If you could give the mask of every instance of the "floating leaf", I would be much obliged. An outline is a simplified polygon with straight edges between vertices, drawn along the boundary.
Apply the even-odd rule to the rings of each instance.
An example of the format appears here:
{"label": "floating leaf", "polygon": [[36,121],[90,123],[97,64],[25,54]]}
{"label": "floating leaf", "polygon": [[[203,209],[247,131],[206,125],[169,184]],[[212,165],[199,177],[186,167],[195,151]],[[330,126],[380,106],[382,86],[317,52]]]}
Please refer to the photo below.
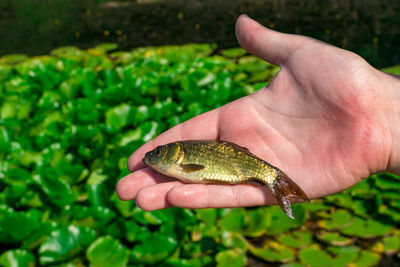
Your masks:
{"label": "floating leaf", "polygon": [[340,235],[340,233],[336,232],[322,232],[317,234],[317,237],[321,240],[330,244],[337,246],[343,246],[351,244],[355,242],[355,238],[350,238]]}
{"label": "floating leaf", "polygon": [[293,261],[295,257],[295,250],[286,246],[273,241],[269,241],[261,248],[255,247],[251,245],[249,247],[249,251],[255,256],[264,260],[274,262],[288,262]]}
{"label": "floating leaf", "polygon": [[6,267],[16,267],[23,266],[34,267],[36,262],[35,258],[33,254],[26,250],[17,249],[15,250],[9,250],[4,252],[0,257],[0,265]]}
{"label": "floating leaf", "polygon": [[140,244],[135,246],[132,251],[132,258],[135,262],[149,264],[154,264],[163,260],[169,257],[171,253],[175,250],[178,243],[173,237],[159,234],[155,235],[155,234],[147,237],[141,240]]}
{"label": "floating leaf", "polygon": [[383,237],[383,239],[375,244],[374,245],[372,249],[374,252],[383,253],[390,255],[394,254],[400,251],[400,237],[397,233],[397,235],[390,235]]}
{"label": "floating leaf", "polygon": [[[248,244],[245,238],[239,233],[234,233],[227,231],[223,231],[221,234],[221,242],[225,247],[232,248],[239,248],[243,250],[243,251],[247,250]],[[216,233],[219,234],[219,232]]]}
{"label": "floating leaf", "polygon": [[375,183],[377,187],[381,188],[383,190],[400,190],[400,178],[396,175],[388,173],[381,173],[383,174],[376,175]]}
{"label": "floating leaf", "polygon": [[286,233],[279,236],[278,238],[279,242],[287,246],[295,248],[299,248],[307,246],[312,243],[312,234],[311,232],[303,231],[295,231],[291,233]]}
{"label": "floating leaf", "polygon": [[104,237],[100,237],[91,244],[87,250],[86,254],[91,266],[96,267],[117,266],[115,267],[122,266],[126,266],[128,261],[129,254],[127,249],[117,240],[110,236],[106,236]]}
{"label": "floating leaf", "polygon": [[379,254],[366,250],[362,250],[364,251],[361,251],[359,258],[351,264],[351,266],[358,267],[369,267],[376,266],[380,260],[380,258],[381,258]]}
{"label": "floating leaf", "polygon": [[273,206],[269,207],[267,211],[270,215],[271,219],[271,225],[267,228],[266,233],[268,235],[274,235],[286,232],[291,229],[296,228],[302,225],[306,220],[304,207],[300,204],[301,205],[292,205],[293,211],[296,217],[296,221],[290,218],[281,210],[279,206]]}
{"label": "floating leaf", "polygon": [[328,249],[329,253],[325,251],[318,246],[316,245],[311,247],[303,248],[299,253],[299,257],[302,263],[313,266],[346,266],[357,258],[359,250],[360,249],[354,246],[344,247],[332,247]]}
{"label": "floating leaf", "polygon": [[238,267],[245,266],[246,264],[246,257],[245,253],[241,250],[237,249],[233,249],[231,250],[226,250],[218,253],[215,258],[217,263],[217,267],[226,267],[224,266]]}
{"label": "floating leaf", "polygon": [[340,230],[343,234],[356,236],[364,238],[370,238],[378,236],[381,236],[389,232],[392,228],[392,226],[378,221],[372,220],[364,220],[358,217],[354,217],[354,218],[351,224],[347,227]]}
{"label": "floating leaf", "polygon": [[16,242],[22,241],[26,238],[33,232],[40,227],[40,220],[42,213],[35,209],[31,209],[26,212],[20,212],[9,209],[0,216],[0,234],[0,241],[7,244],[7,243],[12,244]]}
{"label": "floating leaf", "polygon": [[16,64],[25,60],[29,57],[28,56],[23,54],[8,54],[10,55],[6,55],[0,58],[0,62],[10,64]]}
{"label": "floating leaf", "polygon": [[324,229],[330,230],[343,228],[351,224],[352,220],[353,217],[349,211],[341,209],[337,209],[327,220],[322,220],[318,222],[318,226]]}
{"label": "floating leaf", "polygon": [[251,237],[255,237],[263,235],[267,230],[271,223],[271,217],[266,208],[260,208],[256,209],[250,209],[246,210],[245,224],[244,225],[243,231],[243,235]]}
{"label": "floating leaf", "polygon": [[226,57],[231,58],[236,57],[240,57],[248,53],[247,52],[247,51],[242,48],[229,48],[231,49],[226,49],[221,51],[221,54]]}
{"label": "floating leaf", "polygon": [[39,259],[41,264],[53,264],[68,260],[72,258],[78,254],[84,252],[89,245],[94,240],[96,235],[94,230],[82,227],[78,227],[71,225],[67,228],[60,228],[59,230],[53,231],[46,241],[42,243],[39,249]]}

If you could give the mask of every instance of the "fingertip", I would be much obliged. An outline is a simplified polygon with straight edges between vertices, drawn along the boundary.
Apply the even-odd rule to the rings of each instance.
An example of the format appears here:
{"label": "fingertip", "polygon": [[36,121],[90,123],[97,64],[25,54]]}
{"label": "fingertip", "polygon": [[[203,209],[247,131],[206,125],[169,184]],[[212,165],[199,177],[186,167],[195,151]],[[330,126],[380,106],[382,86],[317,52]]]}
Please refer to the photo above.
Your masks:
{"label": "fingertip", "polygon": [[152,211],[157,210],[157,206],[155,204],[154,206],[154,201],[157,197],[154,191],[147,189],[149,188],[144,188],[140,190],[139,190],[137,194],[136,201],[136,205],[143,210],[148,211]]}
{"label": "fingertip", "polygon": [[133,199],[131,195],[129,183],[128,177],[123,177],[125,178],[121,178],[117,183],[116,188],[116,192],[121,201],[127,201]]}
{"label": "fingertip", "polygon": [[270,63],[277,65],[281,65],[285,63],[288,53],[292,48],[293,44],[293,40],[289,37],[290,35],[282,33],[269,29],[246,15],[242,15],[237,19],[236,28],[236,36],[239,43],[243,48],[252,54]]}

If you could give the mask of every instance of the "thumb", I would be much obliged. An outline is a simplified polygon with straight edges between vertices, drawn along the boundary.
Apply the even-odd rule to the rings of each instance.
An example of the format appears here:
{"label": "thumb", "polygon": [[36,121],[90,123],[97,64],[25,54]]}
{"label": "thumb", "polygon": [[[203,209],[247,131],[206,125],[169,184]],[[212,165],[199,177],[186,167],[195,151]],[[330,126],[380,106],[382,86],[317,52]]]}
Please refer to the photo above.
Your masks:
{"label": "thumb", "polygon": [[236,34],[238,41],[243,48],[254,55],[263,59],[266,61],[276,65],[281,65],[285,64],[290,53],[300,45],[305,38],[304,37],[295,35],[282,33],[268,29],[246,15],[242,15],[237,19],[236,26]]}

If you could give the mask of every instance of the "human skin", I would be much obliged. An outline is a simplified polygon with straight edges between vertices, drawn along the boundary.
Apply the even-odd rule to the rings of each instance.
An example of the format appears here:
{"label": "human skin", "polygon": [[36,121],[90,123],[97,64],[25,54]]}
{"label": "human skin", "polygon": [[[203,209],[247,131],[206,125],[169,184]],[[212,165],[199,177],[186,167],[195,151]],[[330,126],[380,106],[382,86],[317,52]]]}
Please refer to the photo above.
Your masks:
{"label": "human skin", "polygon": [[317,198],[339,192],[352,186],[372,174],[385,171],[400,174],[400,78],[377,70],[356,54],[307,37],[281,33],[265,28],[244,14],[237,19],[236,34],[240,45],[249,52],[269,62],[280,66],[280,71],[268,86],[252,94],[175,126],[141,147],[131,155],[128,161],[128,167],[131,173],[119,181],[116,188],[119,197],[123,200],[136,199],[136,205],[145,210],[155,210],[175,206],[189,208],[210,208],[267,205],[276,203],[266,186],[259,186],[243,184],[233,185],[187,184],[152,171],[142,163],[143,155],[157,146],[179,140],[202,139],[218,139],[232,142],[247,148],[254,154],[282,170],[304,190],[310,198]]}

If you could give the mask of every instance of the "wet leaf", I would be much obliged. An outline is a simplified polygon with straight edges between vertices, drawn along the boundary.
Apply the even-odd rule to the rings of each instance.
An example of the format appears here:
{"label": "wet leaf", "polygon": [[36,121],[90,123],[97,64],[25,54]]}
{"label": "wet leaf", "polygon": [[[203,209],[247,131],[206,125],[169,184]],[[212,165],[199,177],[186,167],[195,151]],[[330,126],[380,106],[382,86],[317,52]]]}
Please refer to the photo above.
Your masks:
{"label": "wet leaf", "polygon": [[227,266],[238,267],[245,266],[246,264],[246,257],[245,253],[241,250],[237,249],[233,249],[231,250],[226,250],[218,253],[215,258],[217,263],[217,267],[223,267]]}
{"label": "wet leaf", "polygon": [[295,250],[286,246],[273,241],[269,241],[261,248],[255,247],[251,245],[250,247],[249,245],[249,251],[255,256],[264,260],[272,262],[289,262],[294,260],[295,256]]}
{"label": "wet leaf", "polygon": [[352,222],[353,217],[349,211],[341,209],[336,209],[333,214],[331,214],[329,218],[325,220],[322,220],[318,222],[318,226],[324,229],[330,230],[339,229],[343,228],[351,224]]}
{"label": "wet leaf", "polygon": [[350,238],[340,235],[340,233],[336,232],[321,232],[317,234],[317,236],[320,240],[333,245],[338,246],[343,246],[351,244],[355,242],[355,240],[354,238]]}
{"label": "wet leaf", "polygon": [[295,248],[299,248],[307,246],[312,243],[312,234],[311,232],[303,231],[293,231],[295,232],[287,233],[283,234],[278,237],[279,242],[287,246]]}
{"label": "wet leaf", "polygon": [[70,225],[69,227],[63,228],[58,229],[60,230],[53,231],[46,241],[42,243],[39,249],[39,260],[41,264],[53,264],[61,262],[67,260],[71,259],[79,253],[83,253],[90,244],[94,240],[96,235],[94,230],[87,228]]}
{"label": "wet leaf", "polygon": [[364,251],[361,251],[359,258],[351,264],[351,266],[358,267],[367,267],[376,266],[380,260],[380,258],[381,258],[379,254],[366,250],[362,250]]}
{"label": "wet leaf", "polygon": [[33,267],[36,265],[36,261],[34,255],[30,252],[26,250],[16,249],[14,250],[8,250],[1,254],[0,259],[0,265],[6,267],[17,267],[22,266]]}
{"label": "wet leaf", "polygon": [[346,266],[357,258],[359,250],[360,249],[354,246],[344,247],[332,247],[328,249],[329,253],[318,246],[316,245],[311,247],[303,248],[299,253],[299,257],[302,263],[313,266]]}
{"label": "wet leaf", "polygon": [[40,227],[41,212],[35,209],[31,209],[26,212],[19,212],[8,208],[0,218],[0,232],[4,232],[0,236],[0,241],[11,244],[15,242],[23,241],[26,238],[33,232]]}
{"label": "wet leaf", "polygon": [[132,260],[139,263],[152,264],[159,262],[168,258],[175,249],[178,243],[173,237],[159,234],[155,235],[155,234],[147,237],[141,240],[141,242],[132,249]]}
{"label": "wet leaf", "polygon": [[364,220],[358,217],[354,217],[354,218],[351,224],[347,227],[340,230],[343,234],[356,236],[364,238],[370,238],[378,236],[381,236],[387,233],[391,230],[393,226],[378,221],[370,220]]}
{"label": "wet leaf", "polygon": [[248,52],[242,48],[229,48],[231,49],[226,49],[221,51],[221,54],[226,57],[231,58],[244,56]]}
{"label": "wet leaf", "polygon": [[91,266],[96,267],[117,266],[115,267],[122,266],[126,266],[128,261],[129,254],[127,249],[116,239],[110,236],[106,236],[104,237],[100,237],[91,244],[87,250],[86,254]]}
{"label": "wet leaf", "polygon": [[279,206],[273,206],[269,207],[268,212],[271,218],[271,222],[270,226],[266,229],[266,234],[270,235],[274,235],[286,232],[292,229],[297,228],[304,223],[306,219],[305,210],[302,205],[292,205],[293,211],[296,217],[296,221],[290,218],[281,210]]}

